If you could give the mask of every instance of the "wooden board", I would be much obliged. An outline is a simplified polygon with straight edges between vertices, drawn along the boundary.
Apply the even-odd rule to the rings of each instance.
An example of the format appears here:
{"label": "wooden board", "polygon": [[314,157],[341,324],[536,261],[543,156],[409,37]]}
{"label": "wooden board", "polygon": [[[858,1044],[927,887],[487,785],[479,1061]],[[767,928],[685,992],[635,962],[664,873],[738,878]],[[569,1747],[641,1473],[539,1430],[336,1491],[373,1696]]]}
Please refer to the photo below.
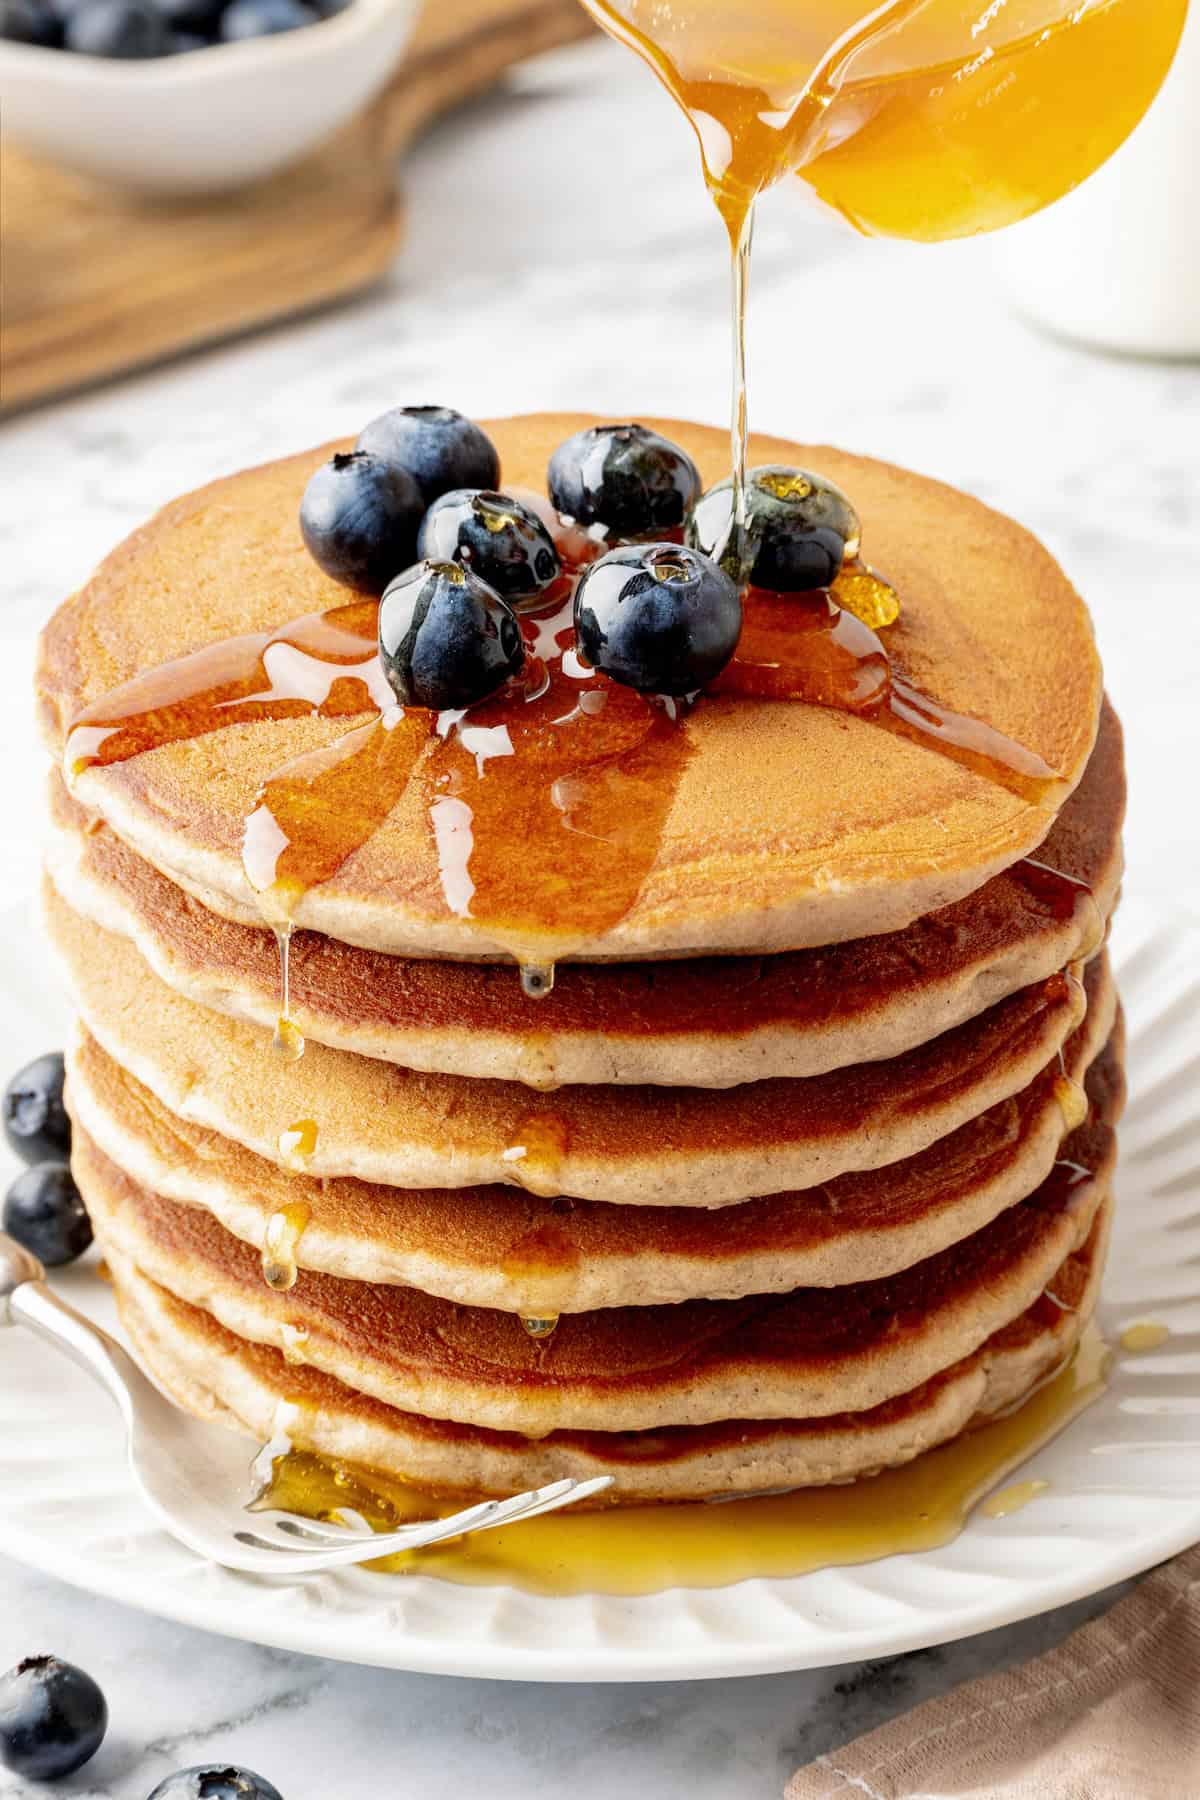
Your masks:
{"label": "wooden board", "polygon": [[429,0],[416,28],[408,55],[381,98],[318,152],[281,174],[232,196],[164,202],[139,200],[61,170],[6,142],[0,162],[0,210],[4,237],[0,321],[0,413],[351,294],[384,274],[396,252],[403,223],[395,163],[406,145],[440,114],[489,87],[515,62],[583,35],[592,28],[577,0]]}

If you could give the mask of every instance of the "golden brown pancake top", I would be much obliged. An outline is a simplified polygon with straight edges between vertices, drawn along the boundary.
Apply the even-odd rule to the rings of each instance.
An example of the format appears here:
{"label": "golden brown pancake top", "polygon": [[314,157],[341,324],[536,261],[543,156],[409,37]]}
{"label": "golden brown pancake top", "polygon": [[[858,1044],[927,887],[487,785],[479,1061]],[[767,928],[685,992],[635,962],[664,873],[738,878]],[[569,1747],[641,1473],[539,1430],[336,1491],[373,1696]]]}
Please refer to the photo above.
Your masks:
{"label": "golden brown pancake top", "polygon": [[[926,694],[1021,743],[1062,777],[1053,801],[1035,805],[956,762],[854,717],[813,705],[705,697],[682,726],[686,754],[635,896],[605,925],[604,888],[630,882],[627,844],[599,857],[565,832],[560,853],[503,834],[473,854],[507,870],[500,915],[458,917],[446,902],[425,789],[414,780],[368,842],[297,905],[297,922],[383,951],[497,957],[519,942],[522,956],[600,958],[796,948],[889,931],[964,895],[1040,842],[1082,771],[1095,736],[1101,697],[1099,665],[1085,608],[1047,552],[1023,529],[961,493],[892,467],[825,448],[757,439],[751,460],[812,465],[847,489],[863,519],[865,552],[900,589],[904,613],[888,633],[888,651]],[[56,752],[77,712],[135,674],[233,634],[271,630],[304,613],[342,604],[350,597],[317,569],[300,542],[296,510],[305,481],[331,447],[222,480],[172,504],[113,552],[82,592],[60,609],[44,635],[38,679],[42,724]],[[299,753],[333,741],[355,720],[294,718],[245,724],[82,773],[79,797],[168,874],[249,918],[257,902],[240,866],[243,825],[263,780]],[[579,415],[539,415],[491,424],[507,485],[540,488],[553,446],[591,420]],[[590,920],[582,930],[563,914],[563,890],[521,890],[523,865],[569,870],[573,854],[589,856]],[[657,422],[695,455],[706,483],[726,473],[727,439],[709,427]],[[659,803],[651,780],[641,804]]]}

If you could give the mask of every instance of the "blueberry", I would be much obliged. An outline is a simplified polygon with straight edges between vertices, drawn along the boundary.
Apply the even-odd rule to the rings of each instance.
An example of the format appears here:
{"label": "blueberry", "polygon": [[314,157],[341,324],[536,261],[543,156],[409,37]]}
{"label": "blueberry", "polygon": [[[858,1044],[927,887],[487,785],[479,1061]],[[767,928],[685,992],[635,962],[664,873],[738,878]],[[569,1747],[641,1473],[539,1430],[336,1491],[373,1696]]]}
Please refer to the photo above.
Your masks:
{"label": "blueberry", "polygon": [[717,564],[693,550],[669,542],[615,549],[585,570],[577,588],[573,607],[579,651],[590,664],[618,682],[644,692],[678,696],[695,691],[714,679],[734,654],[742,627],[742,605],[736,584]]}
{"label": "blueberry", "polygon": [[10,1079],[3,1096],[3,1130],[9,1146],[26,1164],[67,1159],[71,1145],[71,1123],[63,1102],[65,1074],[63,1054],[54,1051],[39,1057],[24,1067]]}
{"label": "blueberry", "polygon": [[202,34],[194,32],[172,31],[167,52],[171,55],[187,54],[211,46],[211,40]]}
{"label": "blueberry", "polygon": [[1,1216],[5,1231],[47,1266],[59,1266],[75,1260],[87,1250],[93,1239],[92,1225],[68,1164],[50,1161],[23,1170],[8,1187]]}
{"label": "blueberry", "polygon": [[169,1776],[154,1789],[148,1800],[283,1800],[278,1790],[268,1781],[251,1770],[231,1766],[203,1765],[178,1771]]}
{"label": "blueberry", "polygon": [[65,27],[65,43],[69,50],[94,56],[122,59],[143,59],[165,55],[169,47],[169,29],[163,17],[149,0],[87,0],[71,12]]}
{"label": "blueberry", "polygon": [[698,470],[686,452],[643,425],[633,423],[585,428],[555,449],[548,468],[548,492],[556,510],[583,525],[602,525],[610,538],[648,537],[681,526],[702,488]]}
{"label": "blueberry", "polygon": [[[155,7],[162,15],[173,31],[172,50],[177,51],[179,47],[175,40],[181,36],[195,36],[203,42],[211,41],[217,34],[219,20],[226,0],[151,0]],[[190,44],[186,48],[198,47]]]}
{"label": "blueberry", "polygon": [[48,47],[56,46],[61,41],[61,26],[52,11],[39,0],[0,0],[0,39]]}
{"label": "blueberry", "polygon": [[417,532],[424,509],[421,493],[410,476],[369,453],[357,451],[335,456],[315,472],[308,483],[301,502],[300,527],[309,552],[324,571],[337,580],[366,593],[380,594],[389,581],[414,560]]}
{"label": "blueberry", "polygon": [[511,603],[536,598],[561,572],[559,555],[544,521],[528,507],[511,497],[489,490],[454,489],[439,497],[427,511],[418,536],[418,555],[436,561],[456,561],[468,566],[496,592]]}
{"label": "blueberry", "polygon": [[383,596],[379,618],[380,652],[389,683],[401,703],[438,711],[465,708],[489,696],[523,666],[524,650],[519,624],[510,606],[474,573],[455,562],[423,562],[393,580]]}
{"label": "blueberry", "polygon": [[219,33],[222,40],[228,42],[243,41],[286,32],[310,26],[319,22],[320,14],[302,0],[232,0],[221,15]]}
{"label": "blueberry", "polygon": [[407,471],[417,481],[427,505],[449,490],[469,488],[496,489],[501,468],[494,444],[477,425],[453,409],[435,406],[413,406],[393,409],[370,422],[358,436],[357,448],[367,450]]}
{"label": "blueberry", "polygon": [[709,556],[717,556],[733,578],[768,590],[787,593],[827,587],[836,577],[847,551],[856,555],[860,533],[859,519],[846,496],[832,483],[819,475],[793,468],[770,466],[750,470],[747,485],[747,520],[740,570],[732,541],[732,483],[726,480],[708,491],[696,505],[687,530],[688,542]]}
{"label": "blueberry", "polygon": [[105,1699],[96,1682],[79,1668],[49,1656],[27,1658],[0,1678],[0,1763],[18,1775],[41,1781],[67,1776],[89,1761],[104,1739],[108,1717]]}

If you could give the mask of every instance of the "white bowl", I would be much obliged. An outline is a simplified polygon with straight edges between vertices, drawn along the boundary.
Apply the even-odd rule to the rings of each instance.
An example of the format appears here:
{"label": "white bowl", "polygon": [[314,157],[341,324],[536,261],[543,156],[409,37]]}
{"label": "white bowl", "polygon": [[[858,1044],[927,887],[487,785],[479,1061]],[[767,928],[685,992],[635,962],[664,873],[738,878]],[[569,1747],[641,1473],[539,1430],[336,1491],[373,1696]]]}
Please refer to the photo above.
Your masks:
{"label": "white bowl", "polygon": [[352,0],[345,11],[308,28],[167,57],[138,61],[101,58],[7,42],[0,43],[0,112],[6,133],[65,165],[136,191],[163,194],[207,193],[238,187],[274,172],[322,142],[380,90],[391,73],[410,34],[417,0]]}

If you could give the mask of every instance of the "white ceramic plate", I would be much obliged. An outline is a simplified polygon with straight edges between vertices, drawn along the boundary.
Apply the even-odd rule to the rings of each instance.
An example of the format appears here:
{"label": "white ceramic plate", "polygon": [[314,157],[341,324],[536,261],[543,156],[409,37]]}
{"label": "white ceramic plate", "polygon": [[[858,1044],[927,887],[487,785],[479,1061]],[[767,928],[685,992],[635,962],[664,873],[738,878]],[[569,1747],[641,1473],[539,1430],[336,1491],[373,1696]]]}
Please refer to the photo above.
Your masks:
{"label": "white ceramic plate", "polygon": [[[292,1584],[268,1582],[207,1566],[160,1531],[143,1511],[125,1473],[115,1420],[90,1383],[50,1350],[17,1329],[0,1334],[0,1549],[84,1588],[199,1627],[293,1650],[410,1670],[557,1681],[675,1679],[780,1671],[889,1654],[942,1642],[1038,1613],[1143,1570],[1200,1537],[1200,930],[1165,923],[1129,904],[1113,937],[1128,1018],[1132,1100],[1124,1124],[1118,1221],[1101,1319],[1111,1342],[1131,1322],[1150,1318],[1170,1326],[1171,1337],[1157,1353],[1118,1357],[1109,1392],[1035,1459],[1050,1493],[1004,1519],[973,1518],[957,1541],[938,1550],[803,1576],[631,1598],[591,1595],[551,1600],[506,1588],[462,1587],[427,1575],[403,1580],[356,1571]],[[9,1001],[0,1031],[0,1069],[62,1040],[66,1010],[47,995],[46,958],[32,946],[30,927],[10,922],[0,934],[0,989]],[[85,1268],[65,1273],[62,1289],[91,1312],[108,1314],[107,1292]]]}

